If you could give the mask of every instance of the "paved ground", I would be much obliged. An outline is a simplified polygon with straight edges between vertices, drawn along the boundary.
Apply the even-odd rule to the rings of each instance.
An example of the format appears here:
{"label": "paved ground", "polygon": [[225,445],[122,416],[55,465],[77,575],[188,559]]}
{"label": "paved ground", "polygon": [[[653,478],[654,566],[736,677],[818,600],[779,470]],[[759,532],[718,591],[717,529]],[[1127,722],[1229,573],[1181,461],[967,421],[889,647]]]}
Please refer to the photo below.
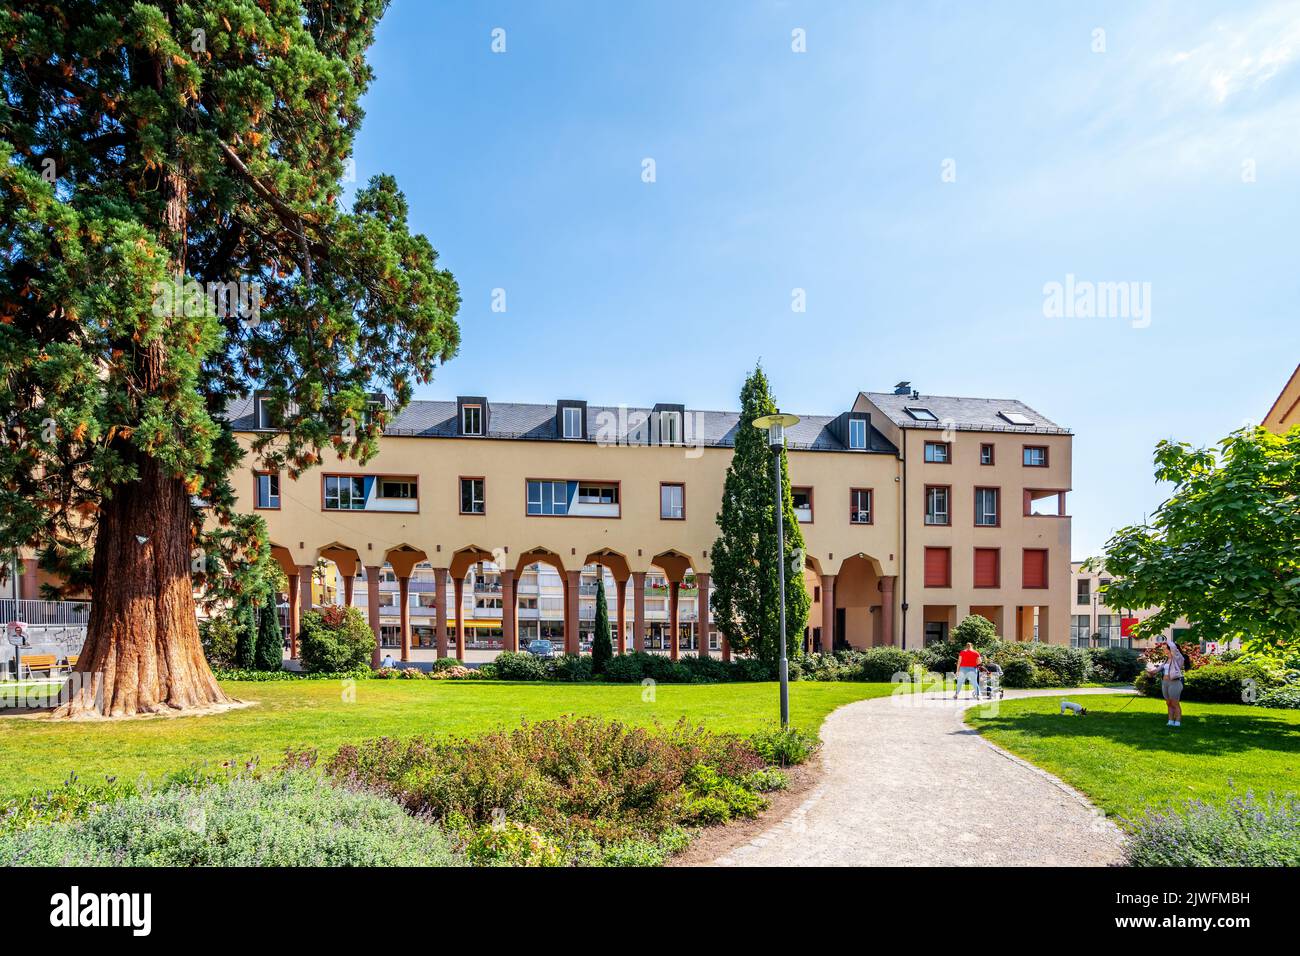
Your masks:
{"label": "paved ground", "polygon": [[[1120,862],[1120,832],[1081,796],[1056,778],[993,746],[962,724],[962,713],[972,701],[953,702],[948,693],[874,699],[850,704],[832,713],[822,727],[824,776],[795,811],[756,838],[713,861],[715,865],[776,866],[821,865],[941,865],[1098,866]],[[1076,697],[1090,693],[1116,693],[1110,689],[1007,691],[1007,697],[1034,696]]]}

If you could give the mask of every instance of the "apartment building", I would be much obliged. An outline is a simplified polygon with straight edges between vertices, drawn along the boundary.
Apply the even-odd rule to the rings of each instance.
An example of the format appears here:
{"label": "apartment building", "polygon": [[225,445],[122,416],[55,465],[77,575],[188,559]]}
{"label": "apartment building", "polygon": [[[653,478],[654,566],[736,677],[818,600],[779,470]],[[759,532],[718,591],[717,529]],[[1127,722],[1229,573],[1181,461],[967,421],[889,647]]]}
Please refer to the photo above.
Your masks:
{"label": "apartment building", "polygon": [[[550,638],[575,653],[589,644],[597,574],[605,580],[617,648],[731,654],[709,621],[710,559],[725,476],[739,428],[753,427],[734,412],[698,411],[674,402],[634,409],[563,399],[551,404],[521,404],[465,395],[453,401],[416,401],[389,422],[379,454],[363,467],[340,461],[298,478],[249,470],[239,506],[264,515],[277,559],[290,579],[289,616],[293,622],[313,599],[311,582],[318,560],[333,565],[341,581],[337,601],[364,607],[372,627],[403,661],[522,647],[532,638]],[[1018,400],[924,396],[902,382],[893,392],[859,392],[850,407],[833,415],[808,415],[787,432],[790,478],[806,544],[805,574],[814,603],[804,641],[811,648],[921,645],[944,637],[966,613],[982,613],[1010,638],[1069,641],[1071,433]],[[276,425],[266,398],[257,393],[230,410],[233,428],[245,444]]]}
{"label": "apartment building", "polygon": [[[1113,578],[1104,569],[1086,570],[1081,561],[1071,563],[1072,581],[1072,598],[1070,644],[1076,647],[1117,647],[1146,649],[1152,646],[1153,639],[1140,640],[1133,635],[1133,626],[1156,613],[1156,608],[1129,609],[1108,607],[1104,590]],[[1162,636],[1180,641],[1190,639],[1191,626],[1185,618],[1180,617],[1162,632]]]}

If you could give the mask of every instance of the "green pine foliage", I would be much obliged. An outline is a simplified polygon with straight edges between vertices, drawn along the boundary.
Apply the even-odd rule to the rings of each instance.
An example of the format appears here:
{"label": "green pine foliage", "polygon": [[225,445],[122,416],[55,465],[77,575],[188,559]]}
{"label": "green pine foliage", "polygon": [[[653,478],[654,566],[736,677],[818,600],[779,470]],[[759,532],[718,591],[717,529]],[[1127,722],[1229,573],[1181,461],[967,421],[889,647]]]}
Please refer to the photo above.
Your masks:
{"label": "green pine foliage", "polygon": [[263,671],[280,671],[283,666],[283,641],[276,602],[274,594],[268,594],[261,607],[258,616],[258,622],[254,661],[255,669]]}
{"label": "green pine foliage", "polygon": [[[96,508],[108,495],[152,495],[145,475],[171,475],[207,505],[191,515],[195,544],[202,552],[191,573],[211,601],[263,588],[271,561],[263,521],[235,511],[231,472],[248,466],[223,412],[257,388],[265,389],[285,431],[260,442],[254,454],[263,466],[296,476],[331,453],[363,463],[373,456],[384,425],[459,347],[459,288],[428,240],[409,228],[407,202],[391,176],[374,174],[344,203],[345,184],[356,179],[351,157],[373,71],[365,59],[387,0],[229,0],[188,4],[153,0],[35,0],[5,7],[0,26],[0,386],[0,554],[36,543],[42,564],[76,586],[105,584],[113,569],[92,567]],[[212,288],[243,283],[236,299],[261,306],[255,314],[227,305]],[[386,392],[395,403],[367,417],[367,393]]]}
{"label": "green pine foliage", "polygon": [[593,641],[591,651],[592,672],[597,675],[605,673],[613,655],[610,623],[602,573],[598,578],[597,586],[594,631]]}
{"label": "green pine foliage", "polygon": [[[721,510],[717,517],[719,535],[711,549],[713,595],[711,599],[716,624],[737,652],[754,654],[763,662],[774,663],[779,659],[780,619],[773,457],[767,443],[767,434],[749,424],[756,418],[778,411],[762,366],[757,366],[741,390],[741,413],[732,461],[727,471]],[[794,659],[801,654],[803,632],[811,603],[803,578],[805,543],[794,511],[786,452],[782,450],[782,508],[785,536],[787,637],[788,655]]]}
{"label": "green pine foliage", "polygon": [[236,651],[235,662],[237,667],[245,669],[256,669],[257,611],[251,600],[240,600],[232,612],[236,629]]}

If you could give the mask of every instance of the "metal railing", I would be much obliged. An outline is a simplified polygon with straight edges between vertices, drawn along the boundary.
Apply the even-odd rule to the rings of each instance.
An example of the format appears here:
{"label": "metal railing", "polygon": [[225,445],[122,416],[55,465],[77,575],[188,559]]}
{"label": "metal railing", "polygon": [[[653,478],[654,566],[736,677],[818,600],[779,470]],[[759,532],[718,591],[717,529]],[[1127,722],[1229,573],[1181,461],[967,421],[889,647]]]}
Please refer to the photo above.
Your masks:
{"label": "metal railing", "polygon": [[27,599],[0,599],[0,624],[6,624],[12,621],[20,621],[35,626],[76,626],[85,627],[88,623],[90,608],[90,601],[50,601]]}

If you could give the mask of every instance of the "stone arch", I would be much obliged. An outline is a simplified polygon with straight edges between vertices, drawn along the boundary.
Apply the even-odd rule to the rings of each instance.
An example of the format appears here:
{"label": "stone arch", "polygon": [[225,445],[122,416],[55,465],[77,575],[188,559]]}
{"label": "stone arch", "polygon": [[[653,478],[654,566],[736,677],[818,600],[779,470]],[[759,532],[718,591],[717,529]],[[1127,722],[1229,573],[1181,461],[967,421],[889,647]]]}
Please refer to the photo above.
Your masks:
{"label": "stone arch", "polygon": [[318,558],[331,562],[335,565],[338,575],[342,580],[342,588],[345,606],[352,606],[355,581],[362,565],[362,560],[358,550],[336,541],[318,549],[317,554]]}
{"label": "stone arch", "polygon": [[883,644],[885,628],[881,619],[882,599],[879,584],[882,570],[879,561],[864,552],[846,557],[840,564],[834,587],[835,635],[855,649],[862,649]]}
{"label": "stone arch", "polygon": [[[669,549],[654,556],[651,560],[651,565],[662,569],[669,583],[668,615],[665,624],[668,639],[663,642],[663,636],[654,634],[654,624],[651,625],[651,644],[666,643],[670,658],[676,661],[680,655],[681,627],[680,615],[681,607],[681,588],[688,571],[694,571],[693,563],[689,555],[676,549]],[[701,622],[696,620],[696,637],[707,650],[707,621]]]}

